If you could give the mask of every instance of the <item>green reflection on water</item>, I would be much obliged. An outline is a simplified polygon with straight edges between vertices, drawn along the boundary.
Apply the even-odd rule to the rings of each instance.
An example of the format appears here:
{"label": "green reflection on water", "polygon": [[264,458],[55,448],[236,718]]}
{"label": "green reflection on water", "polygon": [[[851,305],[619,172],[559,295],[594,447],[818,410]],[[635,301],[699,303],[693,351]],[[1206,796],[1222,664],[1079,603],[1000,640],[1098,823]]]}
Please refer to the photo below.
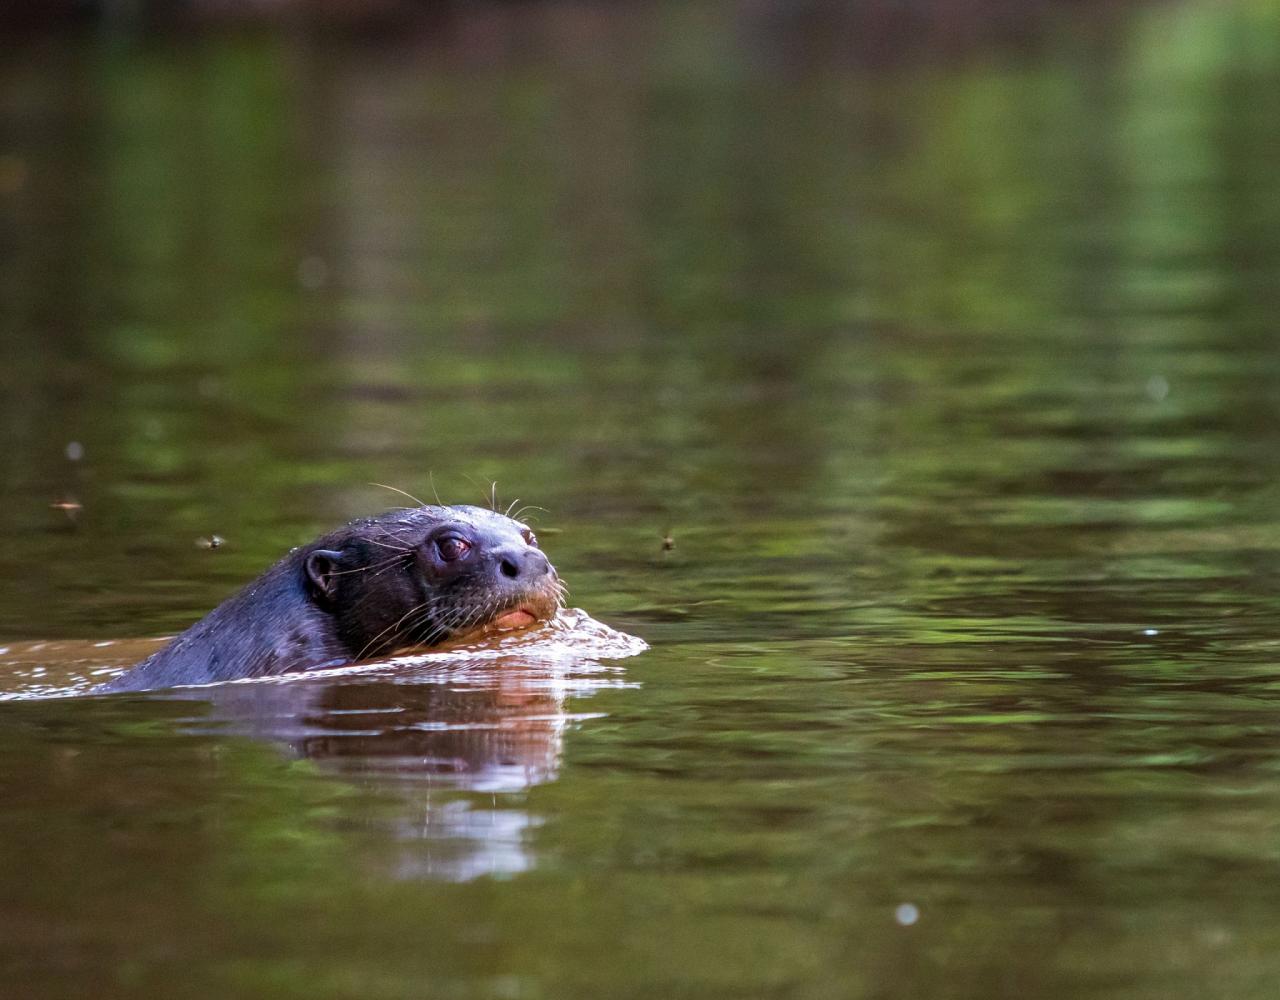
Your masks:
{"label": "green reflection on water", "polygon": [[[114,48],[72,41],[21,50],[0,76],[4,154],[25,163],[24,184],[1,195],[0,352],[3,420],[0,637],[142,637],[182,627],[291,546],[343,519],[398,502],[371,481],[473,502],[497,479],[501,498],[541,504],[537,529],[582,606],[654,644],[625,670],[638,689],[441,706],[430,683],[419,722],[514,718],[517,747],[447,742],[430,780],[361,743],[389,732],[373,715],[354,736],[330,702],[260,708],[127,700],[5,705],[0,823],[0,967],[33,998],[85,991],[213,996],[1270,996],[1275,978],[1277,780],[1275,634],[1280,368],[1274,348],[1280,199],[1273,163],[1280,7],[1258,3],[1153,5],[1095,23],[1064,15],[1028,43],[903,60],[874,71],[832,55],[796,66],[720,8],[600,14],[576,43],[539,21],[576,59],[538,42],[487,63],[458,35],[431,51],[245,32]],[[85,506],[76,524],[47,504],[67,494]],[[376,691],[378,709],[403,709],[409,689]],[[918,925],[894,922],[901,902],[920,907]],[[194,544],[214,531],[230,540],[216,552]]]}

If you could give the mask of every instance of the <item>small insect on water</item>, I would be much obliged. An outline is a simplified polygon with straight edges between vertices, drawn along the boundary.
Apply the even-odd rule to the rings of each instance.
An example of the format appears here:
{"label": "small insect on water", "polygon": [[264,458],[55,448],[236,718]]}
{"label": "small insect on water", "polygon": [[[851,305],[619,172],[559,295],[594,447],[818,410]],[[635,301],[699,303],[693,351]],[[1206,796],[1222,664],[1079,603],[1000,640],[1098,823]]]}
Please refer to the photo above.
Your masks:
{"label": "small insect on water", "polygon": [[199,548],[210,550],[214,550],[223,546],[227,542],[222,536],[215,534],[197,539],[195,544]]}
{"label": "small insect on water", "polygon": [[671,529],[664,530],[661,546],[662,552],[671,552],[675,547],[675,541]]}

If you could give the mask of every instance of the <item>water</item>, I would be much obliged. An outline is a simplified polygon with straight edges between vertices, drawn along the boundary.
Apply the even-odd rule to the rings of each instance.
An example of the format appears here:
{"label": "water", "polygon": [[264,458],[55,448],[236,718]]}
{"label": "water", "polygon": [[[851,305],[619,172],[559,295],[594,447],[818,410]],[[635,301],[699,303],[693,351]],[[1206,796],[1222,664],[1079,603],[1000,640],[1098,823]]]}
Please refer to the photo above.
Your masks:
{"label": "water", "polygon": [[1274,174],[1280,15],[1272,2],[1243,0],[1021,13],[999,33],[965,21],[869,42],[859,15],[713,4],[591,11],[551,4],[462,12],[440,29],[381,42],[221,28],[182,39],[28,39],[0,64],[0,511],[0,695],[47,691],[139,657],[296,545],[341,521],[399,503],[379,482],[450,502],[522,498],[577,607],[651,646],[632,658],[510,656],[144,696],[9,700],[0,709],[0,995],[220,997],[1270,997],[1280,899],[1279,355],[1280,182]]}

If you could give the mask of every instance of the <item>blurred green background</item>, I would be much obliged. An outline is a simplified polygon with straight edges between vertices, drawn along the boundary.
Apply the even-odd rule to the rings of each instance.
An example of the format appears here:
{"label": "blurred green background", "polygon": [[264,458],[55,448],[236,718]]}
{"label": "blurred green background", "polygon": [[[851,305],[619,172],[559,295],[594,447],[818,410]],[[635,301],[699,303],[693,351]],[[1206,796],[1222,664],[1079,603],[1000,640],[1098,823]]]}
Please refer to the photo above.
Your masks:
{"label": "blurred green background", "polygon": [[[344,519],[398,504],[383,482],[431,499],[538,503],[535,526],[581,607],[653,644],[601,692],[533,671],[518,698],[498,676],[455,698],[448,679],[299,687],[287,697],[16,702],[0,706],[0,968],[19,996],[626,997],[1271,997],[1278,972],[1280,785],[1276,664],[1280,473],[1280,172],[1280,5],[1270,0],[1079,2],[241,4],[56,4],[0,11],[0,579],[0,641],[145,637],[181,629],[292,546]],[[422,733],[478,718],[524,743],[421,745]]]}

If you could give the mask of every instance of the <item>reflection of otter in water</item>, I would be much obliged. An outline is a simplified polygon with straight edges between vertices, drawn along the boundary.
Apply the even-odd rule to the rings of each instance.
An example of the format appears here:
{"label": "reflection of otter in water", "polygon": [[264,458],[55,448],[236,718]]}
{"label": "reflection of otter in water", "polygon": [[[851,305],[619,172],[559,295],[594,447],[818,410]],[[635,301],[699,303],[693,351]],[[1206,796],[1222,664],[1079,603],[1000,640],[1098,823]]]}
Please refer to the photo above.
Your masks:
{"label": "reflection of otter in water", "polygon": [[345,773],[398,775],[477,790],[522,788],[547,779],[554,772],[556,751],[547,738],[564,726],[562,698],[535,672],[513,660],[509,663],[485,664],[473,670],[458,666],[408,682],[352,676],[337,683],[324,676],[283,685],[236,685],[190,692],[191,697],[212,703],[215,718],[233,730],[286,744],[302,757],[328,761]]}
{"label": "reflection of otter in water", "polygon": [[103,693],[208,683],[345,665],[415,647],[428,647],[489,631],[523,627],[554,615],[562,592],[555,572],[526,525],[490,510],[468,506],[428,506],[357,521],[295,551],[157,653],[97,690]]}
{"label": "reflection of otter in water", "polygon": [[527,807],[524,792],[557,776],[565,729],[572,720],[565,707],[566,686],[585,692],[601,684],[598,676],[569,681],[558,671],[514,656],[485,661],[456,660],[449,669],[401,666],[383,676],[317,674],[288,682],[174,690],[165,697],[208,703],[210,713],[198,715],[197,727],[269,740],[366,790],[391,793],[389,809],[373,809],[368,823],[383,824],[400,845],[391,863],[397,876],[459,879],[524,872],[534,864],[528,834],[540,821]]}

